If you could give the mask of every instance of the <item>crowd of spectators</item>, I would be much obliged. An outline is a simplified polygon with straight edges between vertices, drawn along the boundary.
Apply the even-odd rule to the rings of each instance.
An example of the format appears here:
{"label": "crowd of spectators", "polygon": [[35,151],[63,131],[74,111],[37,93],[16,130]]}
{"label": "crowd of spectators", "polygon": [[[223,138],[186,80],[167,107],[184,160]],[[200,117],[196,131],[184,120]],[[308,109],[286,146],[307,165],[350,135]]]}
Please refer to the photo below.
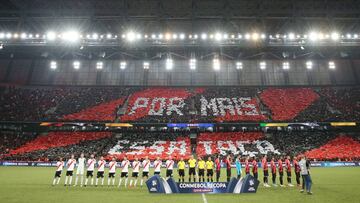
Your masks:
{"label": "crowd of spectators", "polygon": [[11,149],[12,150],[15,149],[29,142],[37,137],[37,134],[35,133],[25,133],[9,131],[10,132],[2,131],[0,134],[0,157],[4,155],[9,153]]}
{"label": "crowd of spectators", "polygon": [[328,87],[326,88],[321,88],[319,94],[323,96],[327,103],[333,107],[334,111],[338,112],[338,120],[359,121],[360,119],[360,88],[358,87]]}
{"label": "crowd of spectators", "polygon": [[359,137],[354,138],[350,136],[345,135],[341,135],[334,139],[333,139],[320,147],[306,152],[305,154],[308,158],[318,160],[341,160],[345,161],[358,160],[360,159],[360,143],[358,139]]}
{"label": "crowd of spectators", "polygon": [[[360,88],[352,87],[284,88],[229,87],[184,88],[158,87],[151,88],[129,87],[0,87],[0,112],[2,121],[113,121],[117,119],[121,121],[154,123],[187,122],[243,122],[266,121],[294,121],[298,122],[311,121],[360,121]],[[223,105],[227,105],[228,100],[223,98],[246,98],[241,110],[234,115],[230,115],[228,110],[222,116],[211,107],[206,108],[207,115],[203,115],[204,107],[201,103],[202,99],[208,102],[215,98],[222,98]],[[168,112],[170,98],[181,98],[184,103],[181,107],[181,113],[174,111]],[[147,107],[137,108],[133,114],[128,114],[133,110],[136,100],[142,97],[149,99]],[[163,98],[166,102],[161,113],[149,114],[150,109],[159,110],[161,101],[156,103],[153,107],[151,102],[155,98]],[[116,114],[120,108],[124,109],[123,114]],[[252,111],[248,116],[245,112],[254,110],[256,114]],[[254,108],[247,109],[246,105],[250,105]],[[221,104],[217,103],[218,112]]]}
{"label": "crowd of spectators", "polygon": [[[272,156],[296,156],[300,154],[305,154],[311,159],[316,161],[323,160],[340,160],[347,161],[360,159],[360,135],[355,133],[351,134],[341,134],[333,132],[313,131],[297,131],[287,132],[283,131],[270,133],[256,132],[239,132],[207,133],[200,133],[197,138],[196,142],[191,142],[188,132],[150,132],[146,133],[142,132],[130,132],[115,134],[109,133],[105,136],[99,137],[92,133],[86,132],[90,135],[89,139],[79,139],[73,142],[66,140],[62,143],[61,135],[59,133],[51,135],[58,138],[57,140],[53,139],[49,139],[46,143],[45,147],[39,147],[33,150],[24,150],[36,143],[38,139],[43,139],[44,135],[28,134],[6,135],[2,134],[1,139],[0,149],[9,149],[7,154],[0,155],[0,159],[5,160],[30,161],[53,161],[60,157],[68,157],[72,154],[79,156],[81,152],[87,155],[94,153],[98,156],[104,156],[108,159],[115,157],[122,159],[125,155],[131,160],[136,157],[143,158],[148,155],[150,159],[154,159],[159,156],[162,159],[166,159],[171,155],[175,160],[182,157],[186,159],[194,153],[198,156],[213,156],[217,154],[224,156],[228,154],[261,157],[265,154]],[[74,133],[69,133],[69,136],[80,137]]]}
{"label": "crowd of spectators", "polygon": [[113,145],[116,141],[116,137],[110,136],[112,137],[108,137],[96,140],[90,140],[82,141],[78,143],[60,147],[49,148],[47,149],[34,151],[25,153],[15,154],[9,156],[5,156],[3,160],[26,161],[56,161],[60,157],[67,159],[73,154],[77,157],[79,157],[81,153],[84,153],[87,158],[90,154],[94,154],[98,157],[99,156],[106,155],[109,150]]}
{"label": "crowd of spectators", "polygon": [[186,132],[174,133],[170,133],[153,132],[149,133],[122,133],[117,142],[114,146],[110,149],[108,157],[116,157],[122,159],[125,155],[128,159],[132,160],[136,157],[140,158],[144,158],[147,156],[151,159],[156,159],[158,156],[162,159],[167,159],[170,155],[176,160],[180,159],[181,157],[186,159],[190,157],[191,153],[191,148],[190,139]]}
{"label": "crowd of spectators", "polygon": [[[110,102],[121,98],[125,99],[130,93],[138,88],[105,87],[2,87],[0,90],[0,112],[2,121],[55,121],[72,119],[73,120],[90,120],[88,119],[82,119],[82,115],[78,115],[74,117],[69,116],[69,115],[83,111],[88,108],[95,107],[104,103]],[[85,111],[83,115],[89,116],[89,114],[94,112],[90,111]],[[113,106],[114,116],[118,106]],[[89,118],[99,119],[97,115]],[[115,104],[123,104],[119,102]]]}
{"label": "crowd of spectators", "polygon": [[61,147],[79,143],[84,141],[95,140],[111,136],[111,132],[50,132],[50,133],[38,136],[34,139],[15,149],[11,150],[10,150],[9,154],[11,155],[16,154],[20,154],[41,150],[46,150],[52,148]]}

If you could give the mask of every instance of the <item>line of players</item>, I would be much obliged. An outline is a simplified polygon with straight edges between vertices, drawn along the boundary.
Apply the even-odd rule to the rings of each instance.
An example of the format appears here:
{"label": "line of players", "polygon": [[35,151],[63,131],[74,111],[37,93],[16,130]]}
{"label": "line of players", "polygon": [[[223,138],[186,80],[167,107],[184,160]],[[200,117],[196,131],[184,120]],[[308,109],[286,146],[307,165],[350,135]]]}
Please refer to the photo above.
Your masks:
{"label": "line of players", "polygon": [[[95,182],[95,186],[98,186],[100,180],[102,185],[104,185],[104,175],[106,162],[102,156],[97,162],[92,154],[87,161],[82,153],[76,162],[73,154],[66,164],[66,174],[64,186],[69,186],[72,184],[73,172],[77,166],[75,183],[74,186],[77,186],[80,177],[80,186],[94,185],[94,173],[96,165],[97,171]],[[186,163],[182,157],[177,164],[179,178],[179,182],[185,182],[185,169],[188,164],[189,182],[194,181],[205,182],[205,176],[207,182],[214,182],[214,169],[216,174],[216,181],[219,182],[221,171],[221,163],[220,156],[216,157],[215,162],[209,156],[206,162],[200,156],[197,161],[192,155]],[[124,186],[127,187],[128,181],[129,168],[133,169],[129,186],[137,186],[140,170],[142,168],[142,175],[140,185],[143,186],[144,181],[148,179],[151,161],[146,157],[141,163],[137,158],[131,163],[125,156],[123,160],[120,164],[120,168],[121,172],[118,184],[120,188],[124,179]],[[276,182],[277,170],[279,174],[280,187],[285,187],[283,182],[284,170],[286,171],[288,186],[292,187],[294,186],[291,182],[291,161],[289,155],[285,160],[285,170],[283,164],[283,160],[281,157],[276,163],[274,158],[271,159],[270,166],[272,177],[272,182],[273,186],[277,186]],[[234,162],[229,154],[223,162],[226,164],[227,181],[230,181],[232,164],[235,163],[237,174],[237,178],[240,178],[242,174],[241,156],[236,157]],[[258,162],[256,158],[245,157],[245,174],[251,174],[257,179],[258,177]],[[109,169],[107,186],[115,186],[116,176],[117,162],[114,157],[108,164]],[[271,186],[268,184],[269,170],[267,155],[262,158],[261,164],[264,175],[263,183],[266,188]],[[56,170],[52,185],[57,185],[60,181],[61,174],[65,166],[61,157],[56,164]],[[170,155],[168,159],[165,163],[166,171],[166,177],[172,177],[175,163]],[[300,186],[300,167],[296,158],[294,158],[293,163],[297,185]],[[162,162],[158,156],[153,165],[154,169],[154,175],[160,175],[162,166]],[[84,174],[86,166],[86,178],[84,184]]]}

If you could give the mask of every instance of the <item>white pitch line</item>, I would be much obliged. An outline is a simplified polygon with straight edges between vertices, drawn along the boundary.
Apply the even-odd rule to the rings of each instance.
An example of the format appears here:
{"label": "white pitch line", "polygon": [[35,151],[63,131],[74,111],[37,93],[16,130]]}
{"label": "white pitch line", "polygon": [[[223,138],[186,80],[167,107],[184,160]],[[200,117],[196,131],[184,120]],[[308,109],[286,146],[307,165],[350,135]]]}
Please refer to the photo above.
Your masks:
{"label": "white pitch line", "polygon": [[202,193],[202,198],[204,203],[208,203],[206,197],[204,193]]}

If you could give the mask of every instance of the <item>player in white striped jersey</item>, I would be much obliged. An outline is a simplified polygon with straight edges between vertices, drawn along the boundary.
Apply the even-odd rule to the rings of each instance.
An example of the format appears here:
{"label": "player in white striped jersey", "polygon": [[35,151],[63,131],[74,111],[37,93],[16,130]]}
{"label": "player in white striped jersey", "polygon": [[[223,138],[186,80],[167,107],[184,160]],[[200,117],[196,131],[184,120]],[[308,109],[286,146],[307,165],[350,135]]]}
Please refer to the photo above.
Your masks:
{"label": "player in white striped jersey", "polygon": [[106,163],[106,160],[105,162],[104,157],[100,157],[100,159],[97,164],[97,174],[95,186],[97,187],[98,183],[98,179],[101,178],[101,184],[103,187],[104,183],[104,171]]}
{"label": "player in white striped jersey", "polygon": [[128,159],[127,161],[127,157],[124,157],[124,159],[121,163],[121,174],[119,182],[119,185],[118,186],[120,187],[122,182],[122,178],[125,178],[125,187],[127,187],[128,175],[128,170],[130,163]]}
{"label": "player in white striped jersey", "polygon": [[116,185],[115,184],[116,171],[117,163],[115,158],[113,157],[111,162],[109,164],[109,171],[108,182],[108,186],[110,186],[110,182],[112,178],[112,186]]}
{"label": "player in white striped jersey", "polygon": [[169,156],[169,158],[166,162],[166,170],[167,168],[166,173],[166,177],[168,178],[172,177],[173,171],[174,161],[173,161],[171,156]]}
{"label": "player in white striped jersey", "polygon": [[139,172],[141,163],[140,164],[140,160],[139,162],[137,156],[134,161],[132,163],[132,179],[130,181],[130,187],[132,187],[133,179],[135,179],[134,183],[134,187],[136,187],[137,183],[138,177]]}
{"label": "player in white striped jersey", "polygon": [[63,159],[61,158],[59,158],[59,160],[56,164],[56,170],[52,185],[53,187],[55,184],[59,184],[62,170],[63,170],[64,164]]}
{"label": "player in white striped jersey", "polygon": [[93,154],[92,154],[90,158],[89,160],[88,158],[87,165],[87,172],[86,177],[85,184],[84,186],[86,187],[88,182],[88,178],[91,177],[91,185],[93,185],[93,174],[95,166],[96,161]]}
{"label": "player in white striped jersey", "polygon": [[149,170],[151,161],[148,158],[148,156],[146,156],[142,163],[143,170],[142,174],[141,185],[140,183],[141,187],[143,186],[143,182],[146,176],[146,181],[149,177]]}
{"label": "player in white striped jersey", "polygon": [[66,166],[67,170],[65,179],[65,183],[64,186],[67,186],[68,180],[69,177],[69,182],[68,186],[70,186],[72,182],[73,175],[73,171],[76,164],[76,158],[75,160],[74,155],[71,155],[71,157],[67,162]]}
{"label": "player in white striped jersey", "polygon": [[76,176],[75,183],[74,187],[75,186],[77,185],[79,176],[81,177],[80,185],[81,187],[83,186],[83,182],[84,172],[86,159],[84,158],[84,154],[82,153],[78,159],[77,167]]}
{"label": "player in white striped jersey", "polygon": [[160,159],[160,157],[157,157],[155,161],[154,162],[154,175],[160,175],[162,162]]}

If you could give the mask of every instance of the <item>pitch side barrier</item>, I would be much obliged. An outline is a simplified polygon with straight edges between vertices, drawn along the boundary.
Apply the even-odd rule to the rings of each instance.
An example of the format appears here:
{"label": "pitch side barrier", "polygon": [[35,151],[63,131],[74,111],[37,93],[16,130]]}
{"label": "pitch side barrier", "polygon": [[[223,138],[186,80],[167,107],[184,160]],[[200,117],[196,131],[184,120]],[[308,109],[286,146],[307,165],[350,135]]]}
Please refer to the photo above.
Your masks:
{"label": "pitch side barrier", "polygon": [[259,183],[260,182],[253,177],[254,176],[248,175],[240,179],[238,179],[233,177],[229,182],[194,182],[178,183],[172,178],[167,179],[163,178],[158,175],[154,175],[145,182],[148,188],[149,193],[171,194],[192,193],[209,193],[213,194],[222,193],[233,193],[237,194],[244,193],[256,193]]}
{"label": "pitch side barrier", "polygon": [[[0,161],[0,166],[24,166],[43,167],[51,167],[56,166],[56,162],[33,162],[15,161]],[[311,162],[311,167],[351,167],[360,166],[360,161],[358,162],[327,162],[323,161],[325,162]],[[224,168],[226,167],[224,163],[222,163],[222,168]],[[261,163],[258,163],[258,166],[261,167]],[[150,167],[153,167],[153,164],[150,164]],[[235,168],[235,165],[232,165],[232,168]],[[242,163],[242,167],[245,167],[244,163],[243,165]],[[118,167],[120,167],[119,163],[118,162]],[[106,164],[106,167],[108,167],[108,164]],[[164,163],[163,166],[164,167],[165,167]],[[175,163],[175,167],[176,169],[176,165]]]}

